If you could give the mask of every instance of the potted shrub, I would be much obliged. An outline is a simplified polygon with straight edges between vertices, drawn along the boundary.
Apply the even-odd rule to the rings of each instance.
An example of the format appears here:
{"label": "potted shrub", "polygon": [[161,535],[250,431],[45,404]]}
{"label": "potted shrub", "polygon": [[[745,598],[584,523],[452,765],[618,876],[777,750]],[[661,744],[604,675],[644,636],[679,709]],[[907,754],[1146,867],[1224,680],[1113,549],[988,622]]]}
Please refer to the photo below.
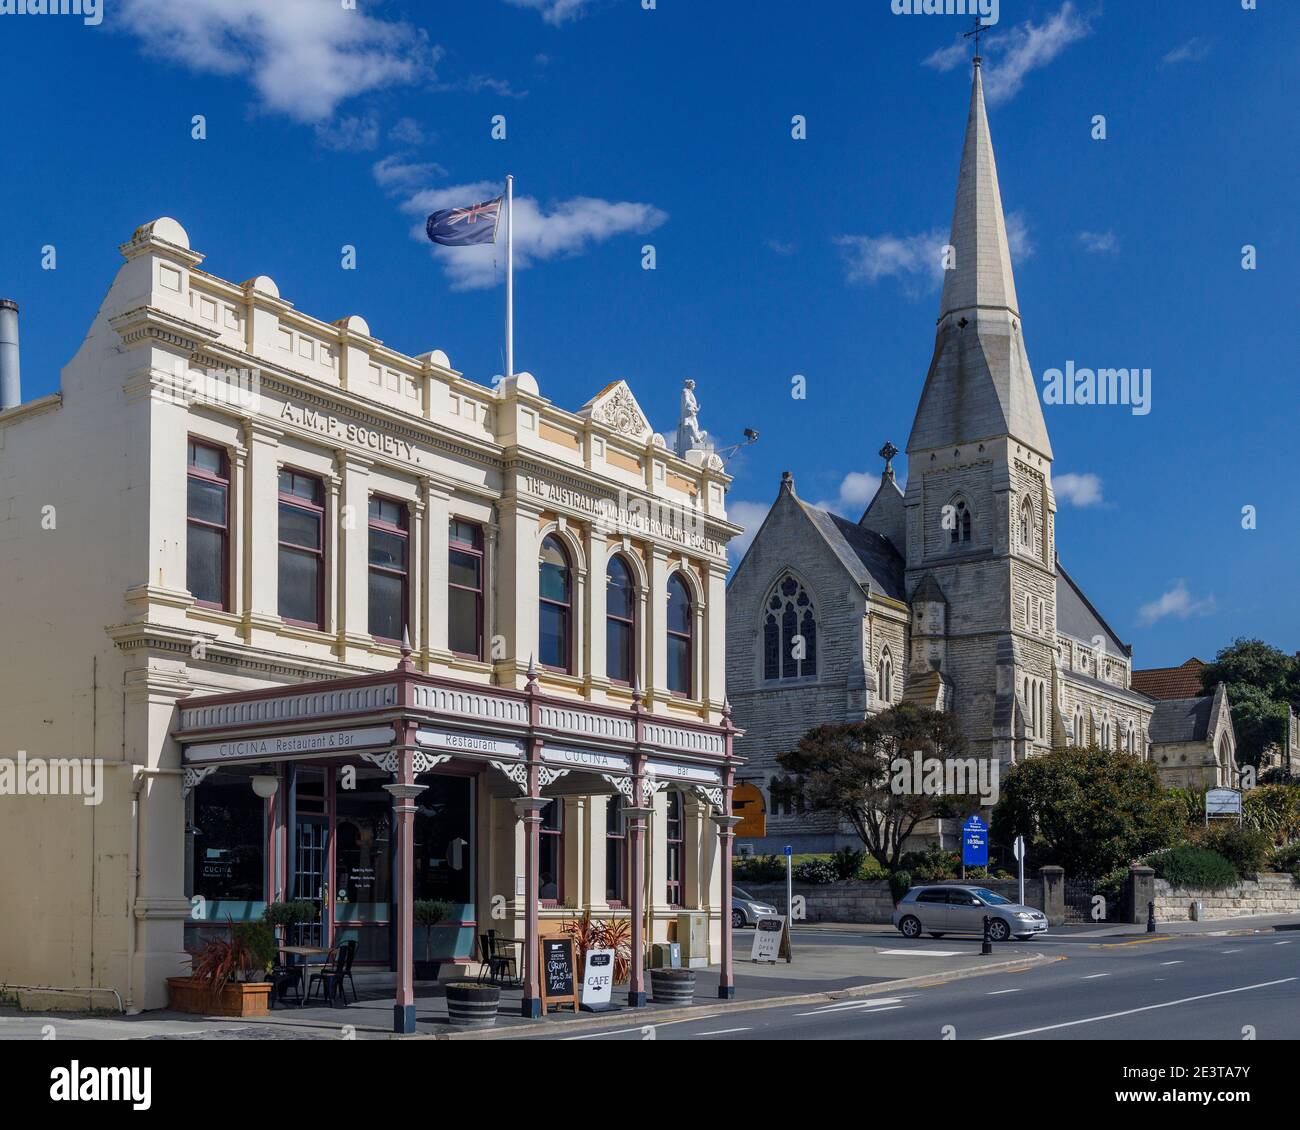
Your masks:
{"label": "potted shrub", "polygon": [[414,962],[413,978],[418,981],[437,981],[442,962],[431,957],[432,931],[434,927],[451,917],[453,907],[451,903],[438,900],[418,900],[413,903],[413,920],[415,925],[425,929],[425,958]]}
{"label": "potted shrub", "polygon": [[167,978],[169,1005],[173,1010],[200,1014],[239,1017],[265,1015],[268,1011],[272,985],[264,978],[274,959],[276,944],[270,926],[264,923],[245,923],[237,927],[227,918],[228,936],[210,939],[192,958],[192,974],[188,977]]}
{"label": "potted shrub", "polygon": [[477,1029],[492,1027],[495,1023],[500,1001],[500,987],[496,985],[486,985],[471,981],[451,981],[445,986],[449,1023],[455,1027]]}
{"label": "potted shrub", "polygon": [[263,914],[263,922],[274,929],[276,937],[286,944],[291,944],[290,928],[315,922],[317,917],[317,911],[314,903],[304,900],[283,902],[275,902],[268,904]]}

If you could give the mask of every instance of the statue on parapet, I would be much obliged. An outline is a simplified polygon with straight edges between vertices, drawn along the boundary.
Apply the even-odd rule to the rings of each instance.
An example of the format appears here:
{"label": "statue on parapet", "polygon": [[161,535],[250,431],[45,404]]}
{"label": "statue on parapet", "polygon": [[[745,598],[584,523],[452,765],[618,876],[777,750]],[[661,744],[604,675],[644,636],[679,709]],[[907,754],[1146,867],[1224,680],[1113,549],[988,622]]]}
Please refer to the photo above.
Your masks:
{"label": "statue on parapet", "polygon": [[694,393],[696,382],[688,378],[684,384],[681,396],[681,402],[675,449],[678,456],[684,458],[689,451],[698,449],[703,450],[711,450],[712,445],[707,432],[700,428],[698,414],[701,407]]}

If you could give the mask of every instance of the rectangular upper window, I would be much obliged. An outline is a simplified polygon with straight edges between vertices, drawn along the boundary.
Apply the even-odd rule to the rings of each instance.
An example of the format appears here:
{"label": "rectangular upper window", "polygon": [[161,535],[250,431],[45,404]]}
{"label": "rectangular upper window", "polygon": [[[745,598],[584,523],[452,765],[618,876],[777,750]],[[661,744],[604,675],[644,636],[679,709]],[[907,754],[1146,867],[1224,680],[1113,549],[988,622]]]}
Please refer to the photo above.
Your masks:
{"label": "rectangular upper window", "polygon": [[369,501],[369,630],[374,637],[400,643],[407,627],[409,568],[409,532],[406,504],[374,495]]}
{"label": "rectangular upper window", "polygon": [[199,605],[225,610],[229,607],[229,475],[227,455],[223,448],[190,439],[188,446],[187,499],[187,587]]}
{"label": "rectangular upper window", "polygon": [[281,469],[279,478],[278,612],[284,620],[302,626],[321,629],[324,621],[324,494],[322,480],[292,469]]}
{"label": "rectangular upper window", "polygon": [[483,532],[481,527],[453,516],[449,526],[449,566],[447,599],[448,617],[448,645],[451,651],[467,658],[483,660],[484,576]]}

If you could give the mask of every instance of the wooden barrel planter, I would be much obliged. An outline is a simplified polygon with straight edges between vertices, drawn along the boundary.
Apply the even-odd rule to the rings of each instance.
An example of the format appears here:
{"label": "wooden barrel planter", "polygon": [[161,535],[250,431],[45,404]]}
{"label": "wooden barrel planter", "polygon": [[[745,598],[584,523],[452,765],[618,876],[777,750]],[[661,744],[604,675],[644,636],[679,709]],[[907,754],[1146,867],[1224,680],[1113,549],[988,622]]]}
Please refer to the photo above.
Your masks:
{"label": "wooden barrel planter", "polygon": [[461,981],[448,983],[445,987],[449,1021],[455,1027],[479,1029],[493,1027],[497,1015],[500,999],[500,990],[498,986]]}
{"label": "wooden barrel planter", "polygon": [[676,1004],[692,1004],[695,993],[696,975],[692,969],[652,968],[650,972],[651,978],[652,998],[655,1003]]}

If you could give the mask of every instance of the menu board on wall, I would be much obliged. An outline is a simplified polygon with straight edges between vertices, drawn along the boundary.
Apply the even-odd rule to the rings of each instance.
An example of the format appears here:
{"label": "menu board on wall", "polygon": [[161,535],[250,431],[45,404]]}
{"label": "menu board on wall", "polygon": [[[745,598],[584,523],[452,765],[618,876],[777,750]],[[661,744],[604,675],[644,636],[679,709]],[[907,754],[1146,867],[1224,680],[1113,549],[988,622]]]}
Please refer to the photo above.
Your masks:
{"label": "menu board on wall", "polygon": [[543,938],[540,942],[540,958],[542,1006],[544,1013],[553,1005],[569,1004],[576,1013],[579,1007],[578,990],[575,973],[575,959],[573,938]]}

